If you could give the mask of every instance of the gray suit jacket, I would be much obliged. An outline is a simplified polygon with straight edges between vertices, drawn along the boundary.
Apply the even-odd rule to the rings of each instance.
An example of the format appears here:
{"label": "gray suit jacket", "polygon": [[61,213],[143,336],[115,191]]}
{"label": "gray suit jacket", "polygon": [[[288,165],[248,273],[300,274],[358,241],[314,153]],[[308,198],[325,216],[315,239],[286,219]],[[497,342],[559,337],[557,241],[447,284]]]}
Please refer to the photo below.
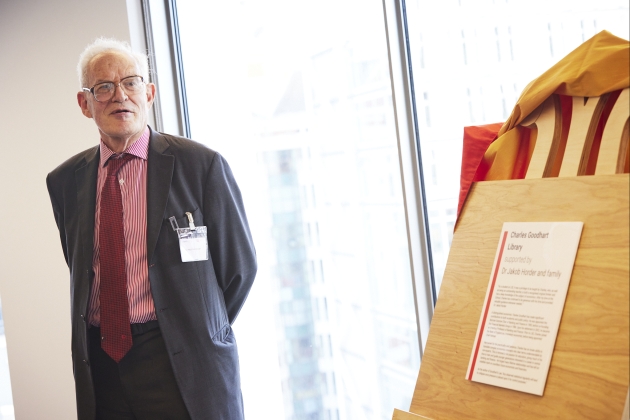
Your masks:
{"label": "gray suit jacket", "polygon": [[[228,164],[220,154],[188,139],[152,132],[149,145],[147,175],[147,253],[149,268],[149,278],[157,316],[179,387],[192,419],[235,420],[243,418],[237,347],[231,327],[251,288],[256,272],[255,252],[240,193]],[[94,274],[92,268],[97,167],[99,163],[99,146],[72,157],[50,173],[46,180],[65,258],[70,270],[72,334],[72,355],[79,420],[93,420],[95,416],[95,402],[89,361],[86,320],[90,290]],[[168,220],[172,215],[177,218],[180,227],[189,226],[184,212],[192,212],[196,226],[207,226],[210,260],[181,263],[178,239]]]}

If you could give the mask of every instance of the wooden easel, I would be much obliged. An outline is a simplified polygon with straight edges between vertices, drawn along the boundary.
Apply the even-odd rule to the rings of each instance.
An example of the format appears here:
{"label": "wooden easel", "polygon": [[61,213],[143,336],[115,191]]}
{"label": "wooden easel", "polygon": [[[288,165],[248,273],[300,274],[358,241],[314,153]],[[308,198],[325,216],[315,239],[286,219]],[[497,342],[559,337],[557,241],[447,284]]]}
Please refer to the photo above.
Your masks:
{"label": "wooden easel", "polygon": [[[592,152],[594,134],[603,108],[609,98],[572,98],[573,115],[569,132],[563,134],[559,101],[553,96],[521,124],[536,131],[537,140],[525,180],[479,182],[473,185],[462,213],[454,237],[417,382],[409,411],[394,410],[393,420],[444,419],[523,419],[563,418],[578,419],[627,419],[630,369],[630,282],[629,215],[630,179],[628,173],[628,88],[619,94],[604,130],[595,163]],[[584,226],[544,393],[542,397],[465,380],[465,375],[502,225],[507,222],[584,221]]]}

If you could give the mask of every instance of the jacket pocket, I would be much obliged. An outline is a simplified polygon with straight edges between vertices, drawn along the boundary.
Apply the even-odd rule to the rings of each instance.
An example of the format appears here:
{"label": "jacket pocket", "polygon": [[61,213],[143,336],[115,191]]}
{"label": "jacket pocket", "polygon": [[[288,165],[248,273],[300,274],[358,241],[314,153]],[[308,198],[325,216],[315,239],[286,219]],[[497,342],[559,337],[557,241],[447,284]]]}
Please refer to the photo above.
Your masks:
{"label": "jacket pocket", "polygon": [[195,226],[204,226],[202,214],[196,206],[189,209],[178,210],[174,210],[167,209],[165,214],[163,223],[165,223],[171,228],[171,223],[170,218],[174,216],[179,228],[185,228],[189,227],[189,223],[187,215],[185,213],[190,211],[193,217]]}
{"label": "jacket pocket", "polygon": [[225,325],[212,337],[212,341],[217,342],[228,343],[228,339],[232,331],[230,324],[229,323]]}

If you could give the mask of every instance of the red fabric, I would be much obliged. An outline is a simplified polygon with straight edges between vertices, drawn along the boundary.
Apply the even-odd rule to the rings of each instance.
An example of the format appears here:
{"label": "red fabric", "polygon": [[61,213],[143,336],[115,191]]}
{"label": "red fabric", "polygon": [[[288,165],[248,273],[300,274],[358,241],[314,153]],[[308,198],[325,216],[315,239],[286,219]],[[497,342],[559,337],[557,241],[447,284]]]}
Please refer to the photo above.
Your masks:
{"label": "red fabric", "polygon": [[462,165],[460,179],[460,189],[457,215],[459,216],[471,185],[475,181],[484,179],[489,167],[483,164],[482,159],[489,145],[495,140],[500,129],[503,123],[496,123],[485,125],[464,127],[464,134],[462,158]]}
{"label": "red fabric", "polygon": [[114,155],[107,164],[107,176],[101,195],[100,236],[99,234],[101,279],[100,286],[100,328],[102,339],[101,345],[104,351],[118,363],[132,347],[132,340],[129,316],[129,308],[127,294],[127,279],[126,272],[122,198],[117,174],[121,167],[131,159],[132,155],[126,154],[121,159]]}
{"label": "red fabric", "polygon": [[[142,323],[152,320],[156,320],[155,309],[148,276],[146,233],[147,223],[146,192],[147,162],[150,131],[147,128],[146,132],[128,148],[123,152],[138,157],[125,164],[118,173],[123,204],[123,221],[125,244],[125,256],[130,319],[131,323]],[[105,164],[114,153],[101,141],[100,152],[100,163],[97,178],[96,207],[94,229],[93,260],[94,279],[88,309],[88,322],[94,326],[100,326],[99,284],[100,286],[99,239],[101,192],[106,178],[107,168]]]}

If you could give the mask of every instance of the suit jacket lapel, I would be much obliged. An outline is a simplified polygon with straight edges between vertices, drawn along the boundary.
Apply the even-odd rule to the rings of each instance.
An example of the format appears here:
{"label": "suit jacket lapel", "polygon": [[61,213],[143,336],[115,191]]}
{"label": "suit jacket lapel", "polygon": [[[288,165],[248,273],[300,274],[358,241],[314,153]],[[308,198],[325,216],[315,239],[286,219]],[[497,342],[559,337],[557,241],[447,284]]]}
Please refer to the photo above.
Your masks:
{"label": "suit jacket lapel", "polygon": [[151,130],[148,157],[147,180],[147,260],[150,265],[153,256],[164,217],[171,184],[174,166],[174,156],[165,153],[170,145],[165,138],[155,131]]}
{"label": "suit jacket lapel", "polygon": [[91,268],[93,259],[94,231],[96,196],[96,187],[98,166],[100,158],[99,146],[96,146],[85,158],[84,165],[78,168],[75,172],[75,179],[77,190],[77,203],[79,222],[79,233],[82,243],[81,247],[84,261],[84,267]]}

